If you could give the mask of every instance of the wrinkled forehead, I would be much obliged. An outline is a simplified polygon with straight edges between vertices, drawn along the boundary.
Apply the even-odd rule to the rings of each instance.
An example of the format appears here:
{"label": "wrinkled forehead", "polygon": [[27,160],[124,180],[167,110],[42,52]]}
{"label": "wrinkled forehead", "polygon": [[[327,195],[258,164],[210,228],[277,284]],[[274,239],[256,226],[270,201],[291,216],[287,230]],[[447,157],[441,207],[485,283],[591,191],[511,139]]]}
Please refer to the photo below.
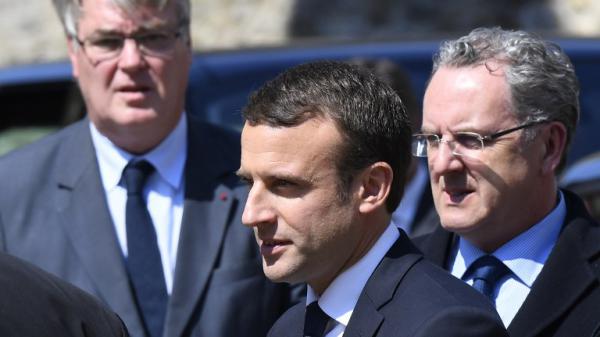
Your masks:
{"label": "wrinkled forehead", "polygon": [[497,68],[490,69],[485,65],[458,67],[442,67],[433,75],[426,91],[423,103],[423,129],[442,129],[466,131],[490,130],[507,125],[512,125],[516,117],[513,112],[510,88],[507,83],[503,72]]}

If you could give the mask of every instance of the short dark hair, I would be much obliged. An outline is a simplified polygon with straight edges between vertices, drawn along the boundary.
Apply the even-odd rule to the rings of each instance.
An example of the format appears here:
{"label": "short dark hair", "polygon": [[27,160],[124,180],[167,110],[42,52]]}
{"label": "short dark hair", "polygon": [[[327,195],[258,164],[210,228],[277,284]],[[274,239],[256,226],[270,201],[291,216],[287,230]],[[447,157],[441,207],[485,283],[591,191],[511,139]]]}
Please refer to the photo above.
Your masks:
{"label": "short dark hair", "polygon": [[386,58],[369,58],[358,57],[347,60],[346,62],[371,72],[378,78],[390,86],[400,97],[410,119],[413,133],[419,132],[421,127],[422,119],[421,107],[414,91],[409,74],[398,64],[390,59]]}
{"label": "short dark hair", "polygon": [[399,97],[393,89],[373,75],[347,63],[331,61],[318,61],[297,66],[289,69],[267,83],[251,95],[248,103],[243,110],[243,117],[250,126],[263,124],[275,127],[289,127],[298,125],[312,118],[325,117],[333,120],[345,141],[338,153],[336,160],[340,181],[340,196],[342,200],[347,199],[349,190],[356,172],[376,162],[380,161],[388,163],[393,171],[393,179],[386,207],[390,213],[395,210],[402,197],[410,160],[411,126],[404,107]]}

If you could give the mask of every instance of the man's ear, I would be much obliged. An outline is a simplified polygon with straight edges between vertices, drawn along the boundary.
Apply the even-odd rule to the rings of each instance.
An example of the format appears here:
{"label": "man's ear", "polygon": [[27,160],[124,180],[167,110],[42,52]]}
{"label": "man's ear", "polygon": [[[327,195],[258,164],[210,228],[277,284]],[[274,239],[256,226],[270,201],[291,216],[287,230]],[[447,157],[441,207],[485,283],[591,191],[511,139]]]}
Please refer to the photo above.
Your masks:
{"label": "man's ear", "polygon": [[566,127],[561,122],[551,122],[543,132],[544,150],[543,154],[542,171],[543,174],[550,174],[554,175],[558,166],[559,165],[566,146],[567,132]]}
{"label": "man's ear", "polygon": [[376,162],[365,168],[360,176],[360,202],[359,211],[362,213],[369,213],[382,207],[385,207],[385,204],[390,192],[393,175],[392,169],[388,163],[382,162]]}
{"label": "man's ear", "polygon": [[73,77],[77,79],[78,78],[79,68],[79,60],[77,56],[78,48],[81,48],[72,36],[67,36],[67,49],[69,58],[71,62],[72,68],[72,73]]}

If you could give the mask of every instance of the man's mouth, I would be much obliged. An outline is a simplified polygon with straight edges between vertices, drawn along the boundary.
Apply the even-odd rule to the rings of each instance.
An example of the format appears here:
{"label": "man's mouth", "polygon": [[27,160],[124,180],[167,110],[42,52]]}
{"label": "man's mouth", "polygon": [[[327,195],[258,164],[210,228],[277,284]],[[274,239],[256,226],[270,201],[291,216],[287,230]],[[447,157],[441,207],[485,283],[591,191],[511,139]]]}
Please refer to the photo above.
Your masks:
{"label": "man's mouth", "polygon": [[124,85],[117,88],[117,92],[125,102],[129,105],[133,105],[133,106],[144,103],[148,97],[148,95],[152,90],[151,86],[143,85]]}
{"label": "man's mouth", "polygon": [[444,191],[445,193],[448,197],[451,203],[453,203],[457,204],[461,202],[469,195],[474,192],[474,190],[465,188],[445,188]]}
{"label": "man's mouth", "polygon": [[271,255],[280,253],[284,250],[286,246],[287,246],[293,243],[289,240],[277,239],[261,239],[260,244],[260,249],[263,256]]}
{"label": "man's mouth", "polygon": [[151,87],[146,85],[124,85],[117,88],[117,91],[125,93],[130,93],[147,92],[151,90]]}

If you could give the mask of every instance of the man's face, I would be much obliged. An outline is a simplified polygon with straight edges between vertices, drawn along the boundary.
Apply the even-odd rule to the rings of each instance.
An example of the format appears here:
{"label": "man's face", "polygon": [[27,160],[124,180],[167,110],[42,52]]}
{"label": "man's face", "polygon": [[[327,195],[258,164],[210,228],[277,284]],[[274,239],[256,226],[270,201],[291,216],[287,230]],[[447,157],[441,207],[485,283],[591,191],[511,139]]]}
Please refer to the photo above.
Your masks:
{"label": "man's face", "polygon": [[[534,213],[529,207],[536,207],[535,196],[542,150],[537,139],[527,144],[521,138],[522,130],[502,136],[488,144],[473,157],[454,155],[447,143],[441,143],[435,155],[428,156],[432,190],[435,204],[444,228],[459,234],[476,244],[494,249],[515,234],[515,227],[532,221],[527,217]],[[496,71],[492,73],[483,65],[472,67],[450,68],[442,67],[433,76],[425,94],[422,132],[437,134],[444,140],[453,140],[456,132],[475,132],[484,136],[519,125],[510,105],[510,93],[502,68],[497,65],[489,66]]]}
{"label": "man's face", "polygon": [[245,125],[242,134],[242,147],[240,176],[249,182],[250,189],[242,220],[245,225],[253,227],[262,254],[264,271],[268,278],[277,282],[308,282],[313,288],[322,290],[341,272],[356,261],[355,254],[361,238],[361,226],[357,225],[358,202],[356,182],[352,185],[349,199],[343,203],[339,197],[339,181],[335,160],[343,139],[331,120],[316,118],[293,127],[272,127],[264,125]]}
{"label": "man's face", "polygon": [[[126,39],[120,54],[113,58],[99,62],[89,57],[90,50],[84,51],[73,38],[69,42],[69,52],[73,67],[73,72],[78,81],[86,103],[89,117],[100,131],[120,146],[132,151],[145,150],[158,144],[136,144],[136,138],[149,137],[156,143],[163,139],[175,126],[181,115],[191,59],[190,47],[185,37],[179,37],[166,56],[153,56],[142,53],[138,44],[131,39]],[[107,0],[84,0],[82,6],[82,15],[78,23],[78,40],[85,41],[107,37],[138,36],[155,32],[177,32],[178,24],[175,1],[171,1],[161,10],[148,7],[139,7],[131,13],[126,13]]]}

